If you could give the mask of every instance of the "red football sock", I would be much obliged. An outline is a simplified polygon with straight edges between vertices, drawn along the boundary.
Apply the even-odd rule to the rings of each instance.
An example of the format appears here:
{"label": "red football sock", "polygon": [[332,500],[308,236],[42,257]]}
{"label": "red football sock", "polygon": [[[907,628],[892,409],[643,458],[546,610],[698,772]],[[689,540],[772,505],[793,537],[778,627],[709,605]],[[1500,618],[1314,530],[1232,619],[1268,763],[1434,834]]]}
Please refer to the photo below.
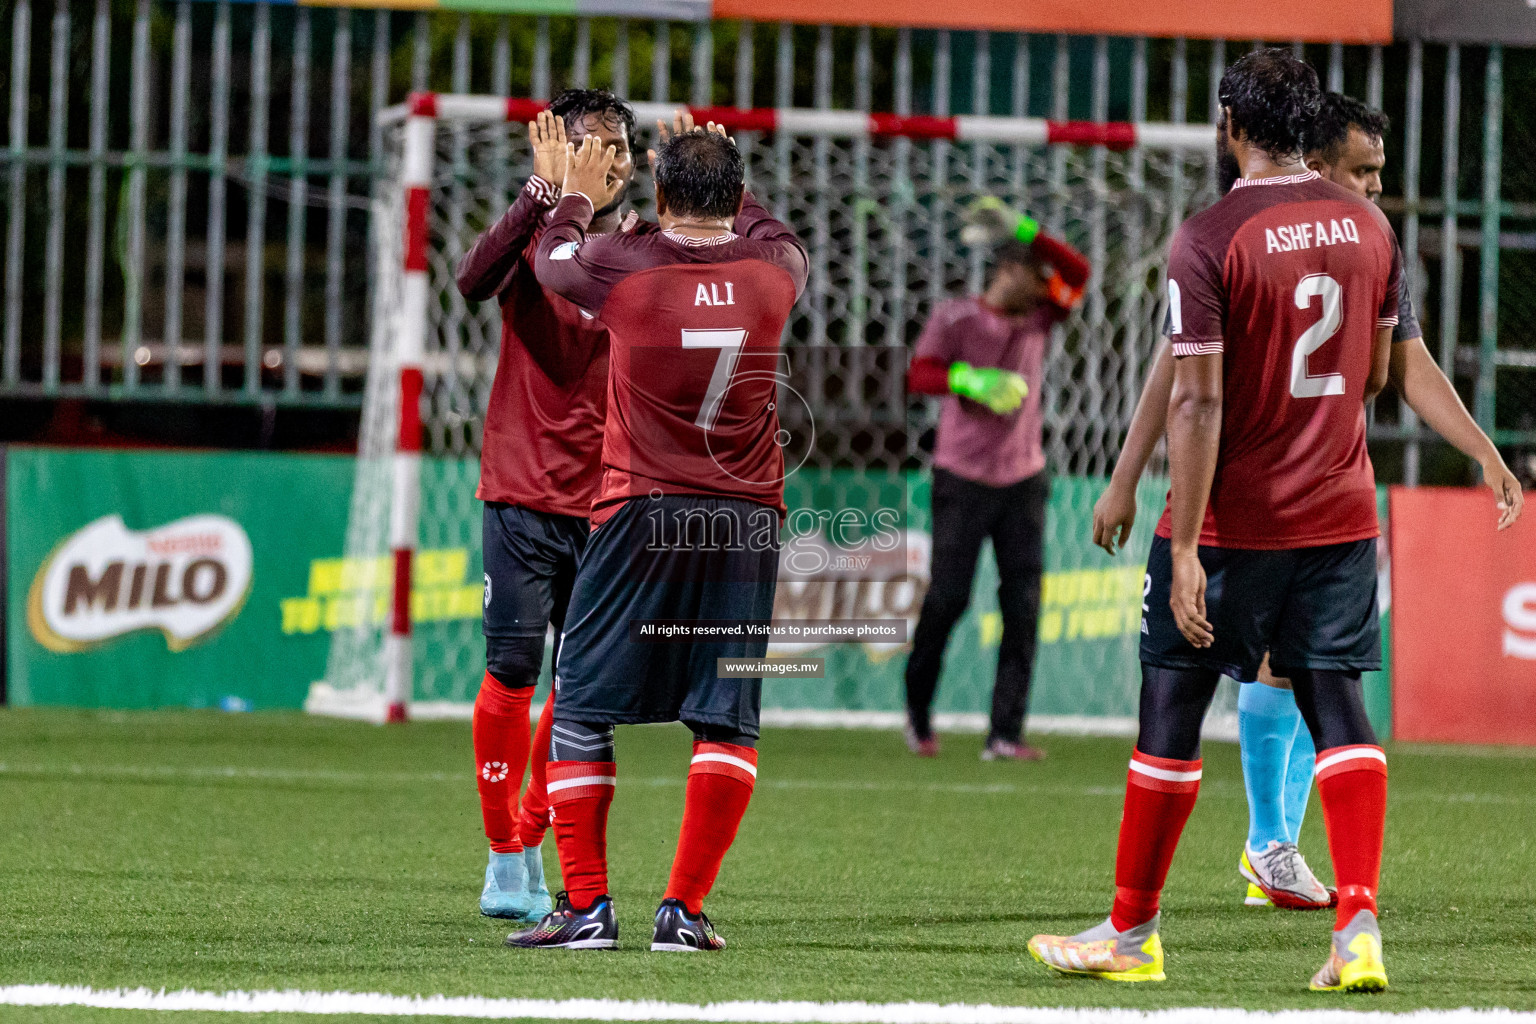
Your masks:
{"label": "red football sock", "polygon": [[1387,771],[1384,751],[1378,746],[1361,744],[1335,747],[1317,752],[1316,775],[1339,895],[1335,929],[1343,928],[1360,909],[1376,913],[1386,807]]}
{"label": "red football sock", "polygon": [[685,810],[678,844],[665,896],[681,900],[691,914],[699,914],[704,899],[712,888],[724,857],[733,842],[751,797],[756,778],[757,752],[753,748],[723,743],[695,742],[686,791]]}
{"label": "red football sock", "polygon": [[523,794],[517,824],[518,833],[523,846],[531,848],[541,845],[549,825],[549,803],[546,788],[546,770],[555,697],[553,689],[547,697],[533,735],[528,786]]}
{"label": "red football sock", "polygon": [[616,765],[612,762],[586,762],[558,761],[547,766],[547,789],[552,821],[555,832],[564,888],[573,907],[583,911],[608,891],[606,855],[606,826],[616,781]]}
{"label": "red football sock", "polygon": [[472,740],[476,762],[476,777],[486,835],[493,851],[500,853],[520,852],[523,848],[514,825],[513,811],[529,756],[529,710],[533,687],[510,689],[486,672],[473,711]]}
{"label": "red football sock", "polygon": [[1196,802],[1201,774],[1201,760],[1186,761],[1153,757],[1134,750],[1130,766],[1116,862],[1116,891],[1111,917],[1116,930],[1124,930],[1146,922],[1158,912],[1160,897],[1180,835]]}

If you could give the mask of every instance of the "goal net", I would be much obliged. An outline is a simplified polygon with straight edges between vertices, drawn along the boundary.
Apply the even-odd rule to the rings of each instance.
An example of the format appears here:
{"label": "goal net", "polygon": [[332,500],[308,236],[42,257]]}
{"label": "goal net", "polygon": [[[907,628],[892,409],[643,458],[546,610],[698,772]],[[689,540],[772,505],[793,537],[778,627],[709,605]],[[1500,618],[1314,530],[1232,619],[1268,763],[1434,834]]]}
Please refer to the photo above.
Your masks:
{"label": "goal net", "polygon": [[[1031,214],[1084,252],[1095,268],[1084,302],[1052,339],[1043,394],[1046,448],[1053,477],[1034,712],[1043,725],[1091,724],[1133,716],[1143,554],[1162,494],[1158,481],[1146,482],[1133,552],[1112,561],[1088,543],[1091,507],[1118,451],[1160,331],[1163,262],[1173,229],[1216,197],[1210,126],[1054,124],[1023,118],[904,118],[829,111],[709,111],[733,124],[753,193],[798,231],[811,256],[811,277],[783,338],[799,402],[785,402],[780,417],[805,440],[786,486],[789,505],[818,513],[889,506],[899,513],[904,542],[898,557],[838,572],[785,577],[774,617],[915,619],[927,580],[927,468],[938,402],[904,391],[909,352],[936,301],[983,285],[987,253],[960,240],[964,209],[977,195],[994,195]],[[538,106],[528,101],[437,95],[386,113],[387,172],[373,210],[375,276],[370,365],[346,545],[346,600],[337,603],[326,677],[311,688],[310,710],[378,719],[408,703],[416,716],[466,713],[482,677],[480,505],[475,499],[482,421],[497,360],[500,326],[496,303],[467,304],[455,287],[455,266],[479,233],[500,215],[532,169],[525,122]],[[825,679],[765,680],[765,712],[771,720],[889,724],[901,709],[901,643],[827,645]],[[952,642],[938,703],[940,725],[974,725],[985,717],[1000,630],[991,557],[984,556],[973,603]],[[656,118],[672,109],[637,103],[643,151]],[[630,196],[641,216],[650,216],[650,186],[642,168]],[[420,452],[401,451],[419,404]],[[426,232],[412,243],[412,194]]]}

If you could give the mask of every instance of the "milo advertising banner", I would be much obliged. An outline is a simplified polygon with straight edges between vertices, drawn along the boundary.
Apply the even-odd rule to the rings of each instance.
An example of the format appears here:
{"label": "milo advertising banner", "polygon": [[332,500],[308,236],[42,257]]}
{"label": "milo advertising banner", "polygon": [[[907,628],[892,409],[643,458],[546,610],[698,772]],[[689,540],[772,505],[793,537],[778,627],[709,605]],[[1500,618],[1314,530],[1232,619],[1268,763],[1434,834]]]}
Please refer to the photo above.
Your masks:
{"label": "milo advertising banner", "polygon": [[[355,460],[339,456],[12,448],[5,452],[6,575],[5,646],[8,703],[134,708],[177,706],[245,710],[302,707],[313,683],[324,678],[333,633],[387,622],[392,568],[388,558],[343,558]],[[773,721],[889,725],[900,721],[906,648],[927,588],[930,533],[927,473],[875,474],[830,469],[791,476],[775,622],[859,620],[898,625],[897,635],[835,642],[816,636],[773,643],[769,655],[823,658],[821,678],[765,678],[764,701]],[[1089,542],[1092,507],[1103,481],[1061,478],[1053,482],[1048,517],[1032,715],[1043,728],[1131,728],[1136,706],[1143,564],[1166,484],[1151,479],[1141,486],[1141,512],[1130,549],[1113,559]],[[436,714],[468,714],[484,665],[479,620],[483,593],[478,502],[454,500],[455,522],[435,524],[416,555],[411,603],[415,626],[416,700]],[[952,635],[935,708],[942,727],[979,726],[987,711],[1001,630],[995,564],[984,548],[970,606]],[[477,467],[470,461],[426,460],[423,489],[471,496]],[[1384,728],[1391,709],[1385,673],[1366,682],[1372,717]]]}
{"label": "milo advertising banner", "polygon": [[295,707],[327,656],[325,637],[282,634],[278,610],[281,597],[303,589],[310,560],[334,553],[342,542],[353,461],[345,457],[13,448],[6,451],[7,588],[6,643],[9,703],[134,708],[177,706],[246,709]]}

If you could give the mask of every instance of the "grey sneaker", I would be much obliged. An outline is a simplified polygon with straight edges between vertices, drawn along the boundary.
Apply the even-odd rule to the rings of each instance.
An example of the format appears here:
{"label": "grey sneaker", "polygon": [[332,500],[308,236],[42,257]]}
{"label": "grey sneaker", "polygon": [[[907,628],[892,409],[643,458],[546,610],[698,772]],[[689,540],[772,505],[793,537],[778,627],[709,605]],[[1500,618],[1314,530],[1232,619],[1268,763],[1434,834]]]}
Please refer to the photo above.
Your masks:
{"label": "grey sneaker", "polygon": [[1245,846],[1239,865],[1241,874],[1251,883],[1259,888],[1272,904],[1279,908],[1301,910],[1326,909],[1332,904],[1333,894],[1315,877],[1295,843],[1272,841],[1261,851]]}
{"label": "grey sneaker", "polygon": [[1050,968],[1063,973],[1091,976],[1107,980],[1129,982],[1165,980],[1164,955],[1158,932],[1160,913],[1147,922],[1123,931],[1116,931],[1109,917],[1099,925],[1073,936],[1036,935],[1029,940],[1028,949],[1033,957]]}
{"label": "grey sneaker", "polygon": [[1039,761],[1044,759],[1045,755],[1044,751],[1024,743],[994,738],[989,740],[982,750],[980,756],[981,761],[1007,760],[1012,761]]}
{"label": "grey sneaker", "polygon": [[1329,959],[1311,980],[1309,988],[1314,991],[1379,992],[1387,989],[1388,981],[1384,966],[1380,929],[1375,913],[1361,909],[1344,928],[1333,932]]}

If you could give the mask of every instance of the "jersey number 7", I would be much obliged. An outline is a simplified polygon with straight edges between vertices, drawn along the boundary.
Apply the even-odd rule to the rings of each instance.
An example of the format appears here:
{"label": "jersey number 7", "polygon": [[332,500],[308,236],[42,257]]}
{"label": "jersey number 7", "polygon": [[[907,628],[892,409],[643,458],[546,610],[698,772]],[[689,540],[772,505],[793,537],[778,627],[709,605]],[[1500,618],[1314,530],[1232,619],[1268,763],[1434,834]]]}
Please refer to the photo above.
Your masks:
{"label": "jersey number 7", "polygon": [[681,329],[681,344],[684,349],[715,348],[720,352],[694,423],[708,433],[713,428],[724,400],[738,358],[748,334],[746,329]]}

